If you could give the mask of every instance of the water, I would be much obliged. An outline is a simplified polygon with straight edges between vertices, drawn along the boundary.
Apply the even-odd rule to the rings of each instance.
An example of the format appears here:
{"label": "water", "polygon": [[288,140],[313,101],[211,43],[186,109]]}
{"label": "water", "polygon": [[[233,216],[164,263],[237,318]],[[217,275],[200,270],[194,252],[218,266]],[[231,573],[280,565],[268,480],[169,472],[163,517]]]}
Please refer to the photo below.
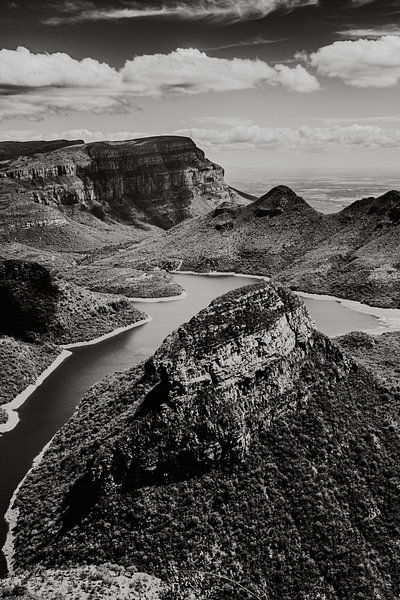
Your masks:
{"label": "water", "polygon": [[288,186],[307,201],[313,208],[323,213],[336,213],[350,204],[365,197],[378,197],[390,190],[400,189],[400,175],[391,173],[371,176],[351,173],[346,175],[333,173],[329,173],[325,175],[319,175],[303,173],[289,176],[285,173],[267,173],[255,169],[236,173],[229,182],[233,187],[253,195],[258,198],[268,192],[271,188],[282,184]]}
{"label": "water", "polygon": [[[70,417],[87,389],[104,377],[114,372],[127,369],[151,355],[167,335],[210,303],[212,299],[229,291],[252,283],[250,279],[230,276],[206,277],[180,275],[175,278],[188,292],[187,298],[177,301],[158,303],[137,303],[137,307],[153,317],[152,322],[91,347],[85,347],[74,350],[72,355],[47,379],[19,410],[20,422],[16,428],[0,438],[0,547],[3,546],[7,532],[7,526],[3,518],[15,489],[31,466],[33,460],[51,438]],[[318,327],[329,335],[338,335],[352,330],[373,328],[378,321],[373,317],[352,311],[333,301],[306,300],[306,303]],[[0,556],[0,574],[5,568],[4,558]]]}

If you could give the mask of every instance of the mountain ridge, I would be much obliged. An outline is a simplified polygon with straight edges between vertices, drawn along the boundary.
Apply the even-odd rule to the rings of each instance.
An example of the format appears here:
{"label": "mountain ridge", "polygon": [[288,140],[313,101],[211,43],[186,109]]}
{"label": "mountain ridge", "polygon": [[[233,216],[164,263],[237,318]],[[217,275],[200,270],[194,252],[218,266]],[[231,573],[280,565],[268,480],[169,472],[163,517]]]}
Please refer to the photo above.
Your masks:
{"label": "mountain ridge", "polygon": [[278,186],[257,200],[242,207],[225,203],[207,215],[184,222],[154,240],[150,239],[122,252],[120,256],[110,257],[110,263],[117,265],[120,260],[133,265],[138,261],[167,265],[197,272],[218,271],[238,272],[268,276],[296,290],[343,297],[383,307],[400,307],[400,253],[398,221],[399,193],[394,191],[377,198],[371,198],[354,203],[340,212],[332,214],[320,214],[286,186]]}

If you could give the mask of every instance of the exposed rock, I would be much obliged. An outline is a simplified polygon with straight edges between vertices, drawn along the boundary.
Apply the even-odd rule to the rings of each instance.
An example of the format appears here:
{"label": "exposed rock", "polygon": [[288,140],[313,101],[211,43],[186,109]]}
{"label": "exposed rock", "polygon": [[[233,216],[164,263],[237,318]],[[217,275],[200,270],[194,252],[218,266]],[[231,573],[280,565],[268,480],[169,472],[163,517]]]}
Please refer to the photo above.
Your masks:
{"label": "exposed rock", "polygon": [[52,151],[69,146],[80,145],[84,143],[82,140],[55,140],[51,141],[30,141],[22,142],[10,141],[0,142],[0,161],[8,161],[23,156],[31,156],[37,154],[52,152]]}
{"label": "exposed rock", "polygon": [[400,475],[400,446],[394,422],[398,415],[397,400],[366,370],[362,368],[329,339],[314,331],[306,310],[297,297],[282,288],[262,283],[232,292],[220,298],[169,337],[151,359],[125,373],[116,374],[90,390],[72,418],[54,438],[40,465],[29,474],[17,496],[18,524],[14,531],[16,569],[73,566],[111,561],[159,576],[182,594],[166,598],[183,598],[193,589],[197,598],[242,598],[243,585],[259,598],[296,600],[300,597],[339,600],[394,598],[400,594],[397,530],[400,526],[400,514],[396,492]]}
{"label": "exposed rock", "polygon": [[102,142],[77,145],[27,157],[22,156],[15,160],[0,164],[0,177],[18,182],[25,190],[25,196],[35,203],[63,208],[70,215],[72,207],[90,209],[98,203],[104,210],[118,219],[128,222],[145,222],[166,229],[190,217],[205,214],[223,200],[234,198],[243,203],[244,199],[240,197],[225,184],[223,169],[207,160],[204,154],[189,138],[166,136],[119,142]]}
{"label": "exposed rock", "polygon": [[24,600],[69,600],[73,598],[77,600],[86,600],[90,598],[106,600],[160,600],[163,592],[163,587],[159,579],[150,576],[144,573],[139,573],[130,567],[126,569],[118,565],[106,564],[99,566],[84,566],[72,569],[49,570],[32,574],[26,574],[0,581],[0,598],[5,599],[18,597]]}

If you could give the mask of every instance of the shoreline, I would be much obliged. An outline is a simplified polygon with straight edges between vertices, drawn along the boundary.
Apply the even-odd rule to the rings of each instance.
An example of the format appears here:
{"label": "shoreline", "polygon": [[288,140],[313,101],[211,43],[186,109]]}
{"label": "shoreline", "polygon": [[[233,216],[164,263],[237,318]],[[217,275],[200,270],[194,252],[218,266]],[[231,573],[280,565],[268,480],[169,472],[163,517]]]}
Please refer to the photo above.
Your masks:
{"label": "shoreline", "polygon": [[151,322],[153,318],[149,316],[146,318],[129,325],[120,327],[110,332],[92,340],[60,345],[65,350],[67,350],[96,345],[121,334],[132,329]]}
{"label": "shoreline", "polygon": [[[152,321],[152,317],[148,317],[127,326],[118,328],[109,333],[89,341],[74,344],[62,345],[62,352],[44,372],[40,376],[34,384],[29,386],[10,403],[1,407],[5,410],[9,418],[6,423],[0,426],[0,433],[5,433],[10,431],[15,428],[19,421],[19,416],[16,410],[21,407],[24,403],[48,377],[52,373],[73,353],[68,350],[80,347],[94,345],[116,336],[124,332],[148,323]],[[18,517],[18,510],[14,506],[18,493],[24,482],[33,469],[39,465],[45,453],[53,440],[54,435],[33,460],[31,466],[14,491],[7,510],[4,516],[5,521],[8,526],[8,530],[5,542],[1,550],[5,557],[9,575],[13,573],[13,560],[14,554],[13,531],[17,523]],[[13,409],[9,409],[12,404]]]}
{"label": "shoreline", "polygon": [[[385,333],[400,331],[400,309],[392,308],[375,307],[357,301],[324,294],[317,294],[293,290],[292,291],[300,297],[317,300],[336,302],[352,311],[368,315],[376,318],[378,322],[377,327],[360,330],[371,335],[378,335]],[[231,276],[257,280],[272,281],[268,276],[255,275],[230,272],[222,272],[214,271],[206,272],[184,271],[178,271],[174,270],[169,272],[178,275],[195,275],[212,277]]]}
{"label": "shoreline", "polygon": [[387,332],[387,333],[391,332],[400,331],[400,309],[376,307],[353,300],[327,295],[321,295],[304,292],[294,291],[299,296],[305,298],[326,301],[334,301],[340,304],[346,308],[353,311],[374,317],[378,320],[379,326],[372,329],[364,330],[364,331],[373,335],[378,335]]}
{"label": "shoreline", "polygon": [[14,572],[13,567],[13,562],[15,550],[14,547],[14,541],[13,530],[17,524],[19,513],[18,508],[13,508],[20,489],[31,472],[34,469],[40,464],[46,452],[53,440],[54,435],[34,459],[30,468],[25,475],[16,488],[11,499],[7,510],[4,516],[4,520],[8,526],[8,530],[5,542],[1,550],[3,553],[6,561],[8,576],[13,575]]}
{"label": "shoreline", "polygon": [[0,435],[11,431],[19,424],[19,416],[17,411],[42,384],[72,353],[65,348],[55,359],[39,376],[34,383],[29,385],[10,402],[1,406],[0,408],[4,410],[8,417],[6,422],[0,425]]}
{"label": "shoreline", "polygon": [[[316,300],[335,301],[352,310],[376,317],[381,326],[367,332],[377,334],[390,331],[400,331],[400,309],[388,309],[370,306],[359,302],[338,297],[300,292],[293,290],[298,296]],[[38,379],[35,386],[30,386],[8,405],[3,405],[4,410],[13,403],[15,409],[20,407],[48,376],[71,354],[70,350],[81,347],[95,345],[131,329],[152,322],[152,316],[147,318],[130,325],[118,328],[111,332],[89,341],[74,343],[60,346],[64,350],[52,364]],[[33,469],[39,465],[53,438],[45,446],[40,453],[33,459],[32,465],[15,490],[4,518],[9,527],[5,543],[2,549],[5,556],[9,573],[13,573],[13,562],[14,554],[13,531],[18,521],[18,509],[13,507],[19,491],[25,480]],[[269,277],[265,276],[230,272],[213,272],[178,271],[169,271],[175,275],[191,275],[215,277],[240,277],[248,279],[270,281]],[[178,300],[187,297],[187,292],[183,291],[179,296],[149,299],[129,298],[133,302],[165,302]],[[2,428],[8,425],[8,421],[5,425],[0,426],[0,433],[2,433]],[[12,429],[16,426],[19,420],[17,413],[17,420]],[[28,393],[29,388],[33,388]],[[25,393],[26,397],[22,399]]]}
{"label": "shoreline", "polygon": [[81,347],[91,346],[100,343],[136,327],[146,324],[152,321],[152,317],[148,317],[127,326],[117,328],[111,332],[88,341],[60,345],[62,351],[55,359],[39,376],[34,383],[30,384],[11,401],[0,406],[1,409],[4,410],[7,416],[7,421],[0,425],[0,436],[13,430],[18,424],[20,419],[17,411],[33,394],[56,369],[72,354],[71,350]]}
{"label": "shoreline", "polygon": [[184,290],[183,289],[182,293],[176,296],[163,297],[149,298],[141,298],[127,297],[129,301],[136,303],[151,303],[168,302],[181,300],[186,298],[188,293]]}

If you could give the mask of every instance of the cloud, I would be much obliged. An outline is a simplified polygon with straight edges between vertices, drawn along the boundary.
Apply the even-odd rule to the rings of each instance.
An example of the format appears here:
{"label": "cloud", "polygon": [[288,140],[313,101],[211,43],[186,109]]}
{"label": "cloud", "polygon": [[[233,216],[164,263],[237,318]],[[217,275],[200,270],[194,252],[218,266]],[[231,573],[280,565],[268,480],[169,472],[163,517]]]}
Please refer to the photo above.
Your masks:
{"label": "cloud", "polygon": [[34,130],[12,130],[4,132],[0,132],[0,141],[31,141],[54,140],[60,139],[73,140],[83,140],[87,143],[101,141],[122,141],[132,139],[136,139],[152,135],[148,132],[128,131],[122,131],[110,133],[105,133],[101,131],[92,131],[80,128],[76,129],[44,134]]}
{"label": "cloud", "polygon": [[16,50],[0,50],[0,118],[26,117],[36,119],[59,112],[82,111],[121,113],[134,109],[137,97],[149,96],[156,98],[176,94],[194,94],[251,89],[266,86],[280,86],[292,91],[303,92],[312,92],[319,89],[318,80],[301,65],[290,67],[283,65],[270,66],[262,60],[237,58],[229,59],[211,57],[196,49],[178,49],[171,53],[139,56],[127,61],[121,69],[117,70],[108,65],[89,58],[77,60],[64,53],[44,54],[35,54],[24,48],[20,47]]}
{"label": "cloud", "polygon": [[90,112],[94,114],[125,114],[139,109],[134,98],[118,95],[110,95],[107,90],[93,88],[89,90],[81,89],[52,89],[44,90],[40,87],[37,91],[33,90],[23,93],[8,94],[4,96],[0,95],[0,120],[18,119],[41,120],[46,117],[57,115],[67,115],[72,112]]}
{"label": "cloud", "polygon": [[216,147],[233,150],[237,149],[278,148],[293,150],[300,148],[315,148],[319,150],[325,150],[349,147],[376,149],[397,147],[400,143],[400,129],[385,130],[377,126],[360,125],[355,123],[348,126],[341,126],[335,125],[318,128],[306,126],[298,128],[285,128],[263,127],[258,125],[244,126],[238,126],[227,130],[215,129],[202,129],[194,128],[177,130],[175,134],[191,137],[199,144],[205,147]]}
{"label": "cloud", "polygon": [[312,92],[319,89],[319,84],[316,78],[300,65],[290,68],[284,65],[269,66],[266,62],[258,59],[245,59],[237,58],[229,59],[210,57],[196,49],[179,49],[169,54],[160,54],[139,56],[127,62],[121,71],[123,82],[139,95],[161,96],[167,93],[184,93],[191,94],[228,91],[249,89],[267,85],[280,85],[293,91],[304,92]]}
{"label": "cloud", "polygon": [[211,129],[191,128],[168,131],[147,132],[139,131],[122,131],[107,133],[100,131],[92,131],[85,129],[76,129],[46,134],[33,130],[16,130],[0,133],[0,140],[15,140],[24,141],[28,140],[77,139],[82,139],[87,142],[107,140],[112,141],[120,141],[162,134],[186,136],[191,138],[201,147],[212,149],[221,149],[229,151],[243,150],[252,151],[260,149],[281,150],[298,152],[299,147],[303,150],[334,151],[347,149],[374,150],[390,149],[400,144],[400,129],[385,130],[377,126],[360,125],[356,123],[346,126],[333,125],[317,128],[306,126],[298,128],[284,128],[264,127],[257,125],[250,125],[246,124],[226,129]]}
{"label": "cloud", "polygon": [[378,40],[360,39],[356,41],[339,41],[320,49],[310,56],[310,64],[317,69],[318,74],[332,78],[339,78],[347,84],[356,87],[365,88],[369,87],[382,88],[396,86],[400,81],[400,36],[383,36]]}
{"label": "cloud", "polygon": [[365,28],[351,28],[335,32],[342,37],[349,39],[358,39],[362,38],[373,39],[378,39],[384,36],[390,35],[393,36],[400,36],[400,27],[393,25],[388,25],[388,26]]}
{"label": "cloud", "polygon": [[101,85],[118,85],[120,77],[116,70],[107,65],[91,58],[86,58],[80,61],[72,58],[67,53],[35,54],[23,47],[18,47],[17,50],[0,49],[0,84],[13,86],[44,87],[52,86],[57,87],[93,87]]}
{"label": "cloud", "polygon": [[77,5],[69,3],[65,12],[70,13],[49,18],[43,22],[48,25],[59,25],[65,23],[75,23],[91,21],[154,18],[172,18],[186,20],[196,20],[205,19],[218,21],[227,24],[234,22],[261,19],[277,9],[291,10],[304,6],[318,4],[318,0],[204,0],[194,3],[187,0],[163,2],[154,7],[144,7],[136,3],[126,8],[118,8],[98,9],[93,4]]}

